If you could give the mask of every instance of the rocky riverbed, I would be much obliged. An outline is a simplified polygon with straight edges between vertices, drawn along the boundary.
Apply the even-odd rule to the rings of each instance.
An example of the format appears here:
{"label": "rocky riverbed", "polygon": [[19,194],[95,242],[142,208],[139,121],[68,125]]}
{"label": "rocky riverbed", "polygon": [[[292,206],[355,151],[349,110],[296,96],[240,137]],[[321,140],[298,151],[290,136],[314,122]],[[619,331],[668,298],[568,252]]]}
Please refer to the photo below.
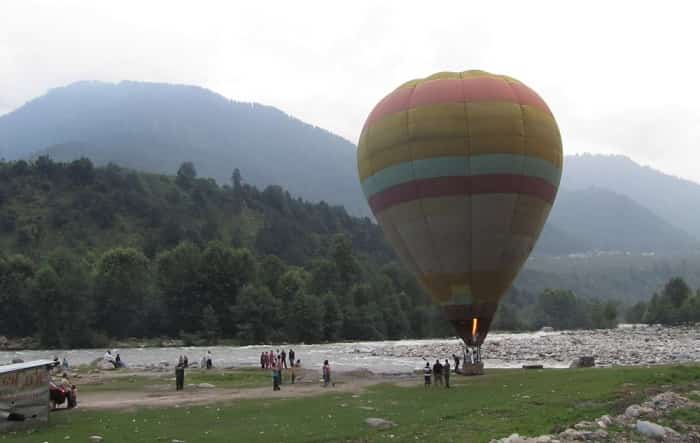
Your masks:
{"label": "rocky riverbed", "polygon": [[[502,367],[539,363],[549,367],[568,367],[571,362],[581,356],[594,356],[597,366],[665,364],[700,361],[700,325],[693,326],[671,327],[636,325],[628,325],[610,330],[558,331],[519,334],[493,333],[488,336],[482,348],[482,352],[487,366]],[[453,354],[461,355],[460,341],[456,340],[433,341],[396,342],[371,349],[372,355],[399,358],[413,357],[432,360],[438,357],[444,358]]]}
{"label": "rocky riverbed", "polygon": [[[597,366],[665,364],[700,361],[700,327],[663,327],[641,325],[634,327],[622,327],[610,330],[558,331],[520,333],[490,333],[482,349],[486,368],[499,368],[520,367],[525,364],[541,364],[547,367],[568,367],[572,361],[581,356],[594,356]],[[331,361],[336,371],[368,370],[375,373],[393,374],[411,372],[422,367],[425,359],[448,358],[454,353],[461,353],[459,339],[410,340],[316,344],[193,347],[183,346],[151,347],[146,346],[126,347],[117,350],[127,365],[136,368],[169,370],[181,355],[188,355],[191,362],[197,362],[209,349],[213,353],[215,367],[249,367],[258,365],[261,351],[294,348],[304,367],[311,368],[320,367],[326,358]],[[104,355],[105,349],[75,349],[71,350],[0,350],[0,363],[9,363],[15,359],[30,360],[65,356],[72,365],[90,364]]]}

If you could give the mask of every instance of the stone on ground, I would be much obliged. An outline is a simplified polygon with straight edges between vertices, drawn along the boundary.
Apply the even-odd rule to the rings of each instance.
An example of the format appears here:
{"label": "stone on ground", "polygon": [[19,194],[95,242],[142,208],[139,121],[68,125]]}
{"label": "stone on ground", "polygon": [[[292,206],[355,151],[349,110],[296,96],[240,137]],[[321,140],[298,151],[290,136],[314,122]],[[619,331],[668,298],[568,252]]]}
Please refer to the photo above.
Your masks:
{"label": "stone on ground", "polygon": [[398,425],[391,421],[379,418],[368,418],[364,421],[369,427],[377,429],[389,429]]}
{"label": "stone on ground", "polygon": [[636,424],[636,430],[641,434],[650,438],[658,440],[662,440],[666,435],[666,430],[664,427],[652,422],[642,420],[638,420]]}
{"label": "stone on ground", "polygon": [[103,437],[98,435],[93,435],[88,437],[88,442],[91,443],[100,443],[103,439]]}

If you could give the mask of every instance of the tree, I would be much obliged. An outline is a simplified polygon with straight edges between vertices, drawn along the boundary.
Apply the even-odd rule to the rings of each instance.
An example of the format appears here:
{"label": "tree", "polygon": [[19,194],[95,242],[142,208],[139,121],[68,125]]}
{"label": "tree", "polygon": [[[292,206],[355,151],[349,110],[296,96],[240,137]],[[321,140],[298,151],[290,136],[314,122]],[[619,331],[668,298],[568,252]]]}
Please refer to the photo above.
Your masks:
{"label": "tree", "polygon": [[629,323],[635,324],[643,322],[644,316],[647,310],[647,302],[641,301],[632,306],[628,309],[625,315],[625,321]]}
{"label": "tree", "polygon": [[211,242],[202,254],[199,274],[202,303],[211,305],[218,319],[219,324],[227,334],[233,334],[235,327],[229,320],[228,314],[231,307],[235,305],[238,291],[244,286],[254,281],[256,272],[256,264],[255,259],[247,249],[234,250],[219,242]]}
{"label": "tree", "polygon": [[69,164],[68,169],[69,176],[72,182],[77,185],[87,185],[93,183],[95,176],[94,166],[91,160],[82,156],[81,158],[73,161]]}
{"label": "tree", "polygon": [[161,291],[164,303],[168,312],[169,326],[169,332],[173,335],[179,331],[190,333],[201,330],[201,312],[205,305],[202,301],[199,274],[201,267],[201,250],[191,242],[183,242],[173,249],[162,253],[157,258],[157,284]]}
{"label": "tree", "polygon": [[243,198],[244,200],[242,185],[242,178],[240,170],[237,168],[235,168],[232,174],[231,180],[233,189],[233,200],[234,212],[236,215],[240,215],[242,211],[243,205]]}
{"label": "tree", "polygon": [[352,284],[359,275],[359,266],[352,252],[352,245],[349,238],[343,234],[336,234],[332,239],[331,255],[334,261],[339,274],[340,279],[346,290]]}
{"label": "tree", "polygon": [[21,255],[16,255],[5,257],[0,254],[0,334],[15,337],[33,335],[35,326],[30,304],[31,300],[30,288],[31,281],[34,276],[34,264],[27,258]]}
{"label": "tree", "polygon": [[339,274],[336,266],[333,261],[323,258],[313,259],[311,265],[309,287],[309,291],[314,294],[320,294],[342,290]]}
{"label": "tree", "polygon": [[259,262],[259,279],[260,283],[268,287],[273,295],[278,293],[280,280],[286,269],[284,262],[274,255],[265,255]]}
{"label": "tree", "polygon": [[274,331],[280,331],[282,321],[280,301],[272,296],[266,287],[258,287],[251,285],[246,285],[241,291],[238,297],[236,304],[231,310],[232,315],[236,322],[237,333],[236,336],[245,343],[263,343],[267,342],[272,338],[282,338],[279,336],[276,337]]}
{"label": "tree", "polygon": [[317,343],[323,338],[323,311],[322,306],[317,297],[304,293],[300,293],[293,301],[291,305],[291,314],[286,322],[291,335],[296,341],[300,341],[306,343]]}
{"label": "tree", "polygon": [[203,334],[204,338],[206,338],[208,343],[216,343],[221,334],[221,330],[218,317],[212,305],[206,305],[202,312]]}
{"label": "tree", "polygon": [[665,286],[663,292],[663,296],[667,298],[675,308],[680,308],[687,298],[691,295],[691,291],[686,282],[681,277],[673,277]]}
{"label": "tree", "polygon": [[94,319],[94,312],[92,300],[90,296],[90,279],[85,264],[79,259],[65,250],[59,249],[51,253],[46,263],[37,271],[33,288],[32,307],[35,314],[37,327],[41,344],[47,347],[83,347],[92,345],[94,334],[92,330]]}
{"label": "tree", "polygon": [[105,252],[100,258],[97,264],[95,276],[95,300],[97,304],[97,318],[99,327],[111,336],[120,338],[145,335],[148,328],[143,315],[145,301],[151,290],[151,276],[149,260],[139,251],[133,248],[115,248]]}
{"label": "tree", "polygon": [[576,329],[589,327],[590,323],[590,319],[582,306],[571,291],[547,289],[540,294],[535,309],[536,320],[535,321],[535,327],[540,328],[544,326],[550,326],[556,329]]}
{"label": "tree", "polygon": [[342,337],[343,329],[343,313],[336,297],[333,293],[328,293],[322,297],[323,309],[323,340],[328,341],[337,341]]}
{"label": "tree", "polygon": [[193,185],[197,175],[196,170],[194,164],[190,161],[182,163],[177,172],[176,179],[175,181],[178,186],[184,189],[190,189]]}

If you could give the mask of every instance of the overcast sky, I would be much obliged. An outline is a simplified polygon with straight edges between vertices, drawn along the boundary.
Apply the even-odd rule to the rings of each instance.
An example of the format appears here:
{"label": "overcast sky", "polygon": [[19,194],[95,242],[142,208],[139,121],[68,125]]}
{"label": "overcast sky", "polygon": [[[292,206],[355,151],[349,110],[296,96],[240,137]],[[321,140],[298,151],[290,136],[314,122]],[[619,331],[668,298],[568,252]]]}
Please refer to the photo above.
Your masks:
{"label": "overcast sky", "polygon": [[356,141],[365,118],[375,103],[403,81],[444,70],[480,69],[514,76],[536,90],[549,103],[561,127],[566,155],[582,152],[619,153],[672,174],[700,181],[700,74],[698,11],[693,2],[553,1],[350,1],[238,2],[110,1],[51,1],[3,0],[0,4],[0,116],[52,88],[80,80],[134,80],[190,84],[206,87],[235,100],[271,104],[301,119]]}

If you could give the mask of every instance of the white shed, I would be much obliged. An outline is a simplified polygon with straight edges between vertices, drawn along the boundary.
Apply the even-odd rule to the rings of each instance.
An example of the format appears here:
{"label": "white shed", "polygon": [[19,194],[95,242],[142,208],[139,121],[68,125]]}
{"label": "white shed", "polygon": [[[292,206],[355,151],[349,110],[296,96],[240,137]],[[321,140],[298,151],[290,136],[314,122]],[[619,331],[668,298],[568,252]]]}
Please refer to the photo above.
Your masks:
{"label": "white shed", "polygon": [[54,364],[53,360],[38,360],[34,361],[0,366],[0,432],[3,432],[35,426],[48,422],[49,408],[49,384],[50,378],[49,371]]}

